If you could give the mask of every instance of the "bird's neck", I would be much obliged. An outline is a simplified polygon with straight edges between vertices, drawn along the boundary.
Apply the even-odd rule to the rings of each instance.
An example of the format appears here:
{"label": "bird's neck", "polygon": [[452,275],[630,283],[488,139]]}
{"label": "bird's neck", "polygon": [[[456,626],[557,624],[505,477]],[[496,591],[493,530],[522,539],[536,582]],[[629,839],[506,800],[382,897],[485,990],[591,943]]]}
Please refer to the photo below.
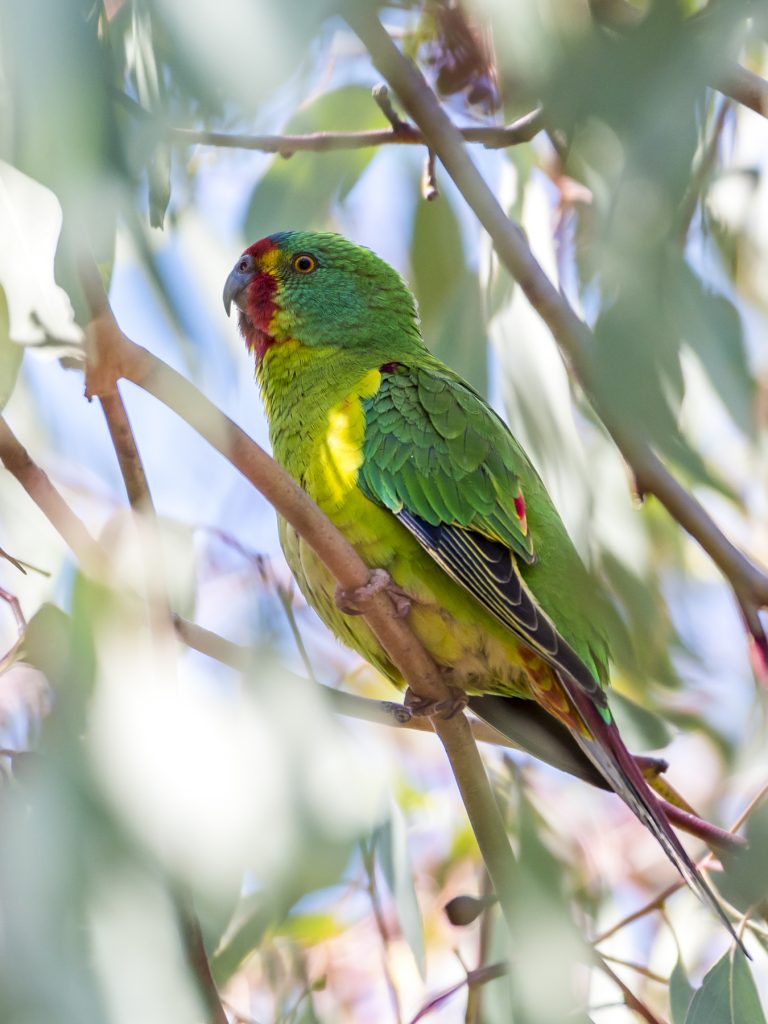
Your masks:
{"label": "bird's neck", "polygon": [[306,346],[295,340],[287,340],[270,345],[257,367],[257,376],[269,424],[271,444],[275,458],[300,482],[306,464],[316,446],[324,440],[330,428],[330,413],[346,402],[376,391],[379,366],[389,363],[386,352],[367,347],[365,351],[344,350],[334,346]]}

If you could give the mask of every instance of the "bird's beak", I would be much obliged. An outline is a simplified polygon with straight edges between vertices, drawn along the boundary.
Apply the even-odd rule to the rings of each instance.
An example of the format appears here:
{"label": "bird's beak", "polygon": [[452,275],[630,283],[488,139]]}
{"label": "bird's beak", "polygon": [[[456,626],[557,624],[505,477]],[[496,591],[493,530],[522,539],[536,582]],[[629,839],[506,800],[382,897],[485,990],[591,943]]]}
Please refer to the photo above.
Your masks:
{"label": "bird's beak", "polygon": [[223,301],[225,310],[228,317],[230,314],[232,303],[242,309],[238,300],[247,285],[251,280],[253,276],[253,271],[241,272],[236,265],[229,275],[226,281],[223,293]]}

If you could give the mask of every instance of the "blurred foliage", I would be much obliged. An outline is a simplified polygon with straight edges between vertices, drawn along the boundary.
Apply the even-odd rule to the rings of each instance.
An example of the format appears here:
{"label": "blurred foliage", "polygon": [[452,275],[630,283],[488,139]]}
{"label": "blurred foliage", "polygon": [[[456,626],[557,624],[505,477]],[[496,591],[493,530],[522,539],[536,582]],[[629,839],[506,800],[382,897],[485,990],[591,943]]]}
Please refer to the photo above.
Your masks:
{"label": "blurred foliage", "polygon": [[[651,498],[640,508],[620,459],[540,322],[497,262],[438,164],[439,199],[422,201],[417,178],[425,154],[409,146],[271,155],[182,143],[168,128],[267,134],[357,131],[385,126],[369,90],[378,77],[343,21],[343,2],[288,0],[4,0],[0,23],[0,411],[111,555],[107,579],[82,578],[62,542],[7,473],[0,474],[0,547],[47,571],[23,576],[9,559],[0,559],[0,589],[18,598],[28,624],[20,647],[7,600],[0,621],[0,1020],[13,1024],[202,1020],[199,983],[187,960],[179,892],[192,892],[216,984],[244,1019],[286,1024],[393,1020],[396,989],[400,1021],[545,1024],[568,1019],[620,1024],[633,1016],[615,986],[592,963],[587,940],[658,894],[668,879],[658,851],[616,803],[557,773],[489,750],[487,759],[519,863],[513,944],[495,907],[451,925],[444,906],[486,907],[482,867],[439,747],[427,738],[336,719],[317,687],[295,677],[307,669],[286,616],[285,570],[263,571],[276,546],[271,511],[148,399],[124,390],[159,512],[160,547],[123,518],[124,499],[100,413],[81,404],[82,380],[49,358],[81,350],[86,319],[78,261],[96,257],[123,327],[173,363],[191,366],[213,398],[260,438],[265,435],[250,374],[221,319],[220,286],[242,246],[278,228],[334,228],[379,251],[404,273],[418,297],[427,343],[505,411],[612,604],[605,614],[615,657],[613,708],[630,745],[639,751],[669,746],[670,779],[702,813],[727,822],[765,782],[766,693],[754,684],[743,627],[726,584]],[[595,328],[594,377],[616,414],[654,444],[740,546],[767,562],[768,225],[767,122],[711,90],[736,60],[765,75],[767,18],[749,3],[405,0],[380,9],[389,30],[423,69],[457,124],[492,124],[543,104],[548,129],[524,147],[471,153],[525,233],[540,263]],[[722,933],[686,893],[598,947],[670,979],[668,987],[618,964],[614,968],[658,1018],[677,1024],[763,1024],[768,981],[765,920],[766,811],[763,804],[746,823],[749,851],[711,876],[743,925],[754,963],[722,947]],[[392,699],[382,680],[328,638],[298,598],[290,612],[317,678]],[[253,660],[240,672],[183,649],[157,608],[165,593],[176,612],[253,648]],[[510,974],[466,992],[467,971],[509,961]]]}

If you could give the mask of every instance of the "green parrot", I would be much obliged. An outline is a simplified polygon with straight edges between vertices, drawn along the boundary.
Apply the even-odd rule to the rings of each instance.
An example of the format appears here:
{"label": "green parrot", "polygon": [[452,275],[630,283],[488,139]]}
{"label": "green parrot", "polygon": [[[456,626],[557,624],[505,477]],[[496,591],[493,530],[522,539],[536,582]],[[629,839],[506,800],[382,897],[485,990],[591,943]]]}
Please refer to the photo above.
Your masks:
{"label": "green parrot", "polygon": [[[716,897],[682,846],[659,802],[622,741],[608,705],[609,653],[599,622],[602,598],[579,556],[539,476],[506,425],[475,390],[429,352],[422,339],[415,299],[396,271],[370,251],[332,233],[289,231],[272,235],[246,248],[228,277],[224,292],[225,308],[239,307],[239,328],[254,359],[275,456],[384,581],[422,643],[474,712],[533,752],[543,748],[546,759],[615,791],[653,834],[687,882],[735,934]],[[306,599],[332,631],[402,689],[404,681],[362,617],[351,614],[354,595],[339,595],[333,575],[290,525],[279,520],[280,540],[288,563]]]}

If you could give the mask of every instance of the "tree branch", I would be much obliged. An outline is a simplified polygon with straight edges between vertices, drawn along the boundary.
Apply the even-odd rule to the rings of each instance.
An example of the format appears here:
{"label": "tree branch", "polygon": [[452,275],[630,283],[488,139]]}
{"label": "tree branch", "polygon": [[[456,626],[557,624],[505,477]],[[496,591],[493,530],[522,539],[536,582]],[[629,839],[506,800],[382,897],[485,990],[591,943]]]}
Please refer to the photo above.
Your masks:
{"label": "tree branch", "polygon": [[87,573],[99,578],[104,564],[104,553],[79,517],[73,512],[42,469],[34,463],[26,450],[13,433],[5,420],[0,416],[0,461],[22,486],[70,548]]}
{"label": "tree branch", "polygon": [[[234,148],[273,153],[288,157],[297,152],[323,152],[360,149],[388,145],[426,145],[427,140],[420,130],[402,121],[398,127],[356,132],[322,132],[302,134],[270,135],[255,135],[206,131],[174,127],[168,130],[171,140],[188,145],[200,144],[225,148]],[[465,142],[482,144],[486,149],[501,149],[529,142],[543,127],[542,110],[538,107],[507,126],[485,126],[456,128]]]}
{"label": "tree branch", "polygon": [[[278,464],[188,381],[123,335],[108,308],[95,310],[97,315],[90,328],[100,358],[96,366],[87,368],[86,395],[114,394],[118,377],[124,376],[161,400],[195,429],[245,476],[312,547],[335,577],[342,590],[357,590],[367,585],[372,571],[311,499]],[[514,884],[514,861],[505,827],[464,713],[446,719],[432,718],[432,724],[445,748],[482,855],[510,926],[514,927],[510,910]],[[369,626],[414,692],[429,701],[442,701],[450,695],[441,673],[405,621],[398,616],[387,593],[379,591],[366,600],[362,611]]]}
{"label": "tree branch", "polygon": [[375,66],[392,87],[487,232],[502,263],[519,284],[533,307],[543,319],[586,391],[603,422],[632,469],[643,491],[654,494],[687,532],[702,546],[731,584],[758,643],[766,643],[756,610],[768,603],[768,574],[745,556],[722,533],[700,503],[670,473],[645,440],[628,431],[612,401],[597,388],[591,360],[595,338],[536,261],[520,228],[506,215],[465,149],[462,139],[417,67],[401,54],[371,9],[364,6],[347,8],[346,19],[368,49]]}

